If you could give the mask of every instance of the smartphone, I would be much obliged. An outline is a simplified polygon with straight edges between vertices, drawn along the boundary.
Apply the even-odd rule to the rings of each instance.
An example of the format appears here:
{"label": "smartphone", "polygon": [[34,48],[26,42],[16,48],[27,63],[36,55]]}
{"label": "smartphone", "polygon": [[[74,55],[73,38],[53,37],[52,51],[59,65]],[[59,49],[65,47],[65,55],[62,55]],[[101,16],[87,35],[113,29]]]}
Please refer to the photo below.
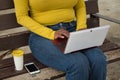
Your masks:
{"label": "smartphone", "polygon": [[39,68],[32,62],[30,63],[24,64],[25,67],[29,74],[35,74],[40,72]]}

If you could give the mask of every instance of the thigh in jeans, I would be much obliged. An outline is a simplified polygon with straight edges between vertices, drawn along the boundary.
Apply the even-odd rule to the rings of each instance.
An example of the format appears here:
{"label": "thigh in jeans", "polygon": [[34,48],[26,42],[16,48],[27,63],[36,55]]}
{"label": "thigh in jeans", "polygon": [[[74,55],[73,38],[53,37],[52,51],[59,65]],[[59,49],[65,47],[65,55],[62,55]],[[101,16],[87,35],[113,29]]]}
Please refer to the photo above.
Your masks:
{"label": "thigh in jeans", "polygon": [[[46,39],[35,34],[31,34],[30,36],[29,43],[33,56],[35,56],[36,59],[45,65],[46,65],[53,68],[64,71],[66,71],[68,68],[69,67],[77,62],[79,63],[79,62],[84,60],[87,63],[87,62],[86,58],[82,53],[78,52],[74,53],[75,54],[70,54],[66,55],[64,54],[56,47],[54,45],[50,40]],[[88,64],[85,64],[87,65],[88,65]]]}

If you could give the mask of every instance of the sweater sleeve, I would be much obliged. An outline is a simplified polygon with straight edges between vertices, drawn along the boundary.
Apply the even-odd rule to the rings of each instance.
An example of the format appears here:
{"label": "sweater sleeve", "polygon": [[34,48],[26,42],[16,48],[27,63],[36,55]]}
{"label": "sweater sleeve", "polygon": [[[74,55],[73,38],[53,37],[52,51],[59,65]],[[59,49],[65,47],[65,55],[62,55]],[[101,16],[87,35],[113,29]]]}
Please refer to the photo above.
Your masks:
{"label": "sweater sleeve", "polygon": [[76,30],[78,30],[82,29],[87,28],[86,21],[86,8],[84,0],[78,0],[78,2],[74,8],[75,10],[75,12],[77,24]]}
{"label": "sweater sleeve", "polygon": [[52,39],[54,39],[54,35],[55,31],[51,30],[53,29],[48,28],[43,25],[39,23],[33,19],[28,15],[28,8],[29,8],[28,4],[29,6],[28,1],[30,0],[21,0],[23,1],[19,0],[14,0],[15,9],[17,20],[17,22],[21,25],[25,27],[32,32],[33,32],[41,36],[46,38],[54,40]]}

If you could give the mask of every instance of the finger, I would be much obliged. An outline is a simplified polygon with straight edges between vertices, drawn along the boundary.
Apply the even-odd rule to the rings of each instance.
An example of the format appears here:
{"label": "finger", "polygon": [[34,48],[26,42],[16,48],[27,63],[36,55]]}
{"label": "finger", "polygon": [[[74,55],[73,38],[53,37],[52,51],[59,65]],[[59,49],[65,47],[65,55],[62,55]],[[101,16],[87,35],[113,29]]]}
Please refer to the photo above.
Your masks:
{"label": "finger", "polygon": [[61,35],[60,34],[59,38],[65,38],[65,36]]}
{"label": "finger", "polygon": [[66,32],[66,31],[61,34],[62,35],[66,37],[69,37],[69,32]]}
{"label": "finger", "polygon": [[63,35],[67,37],[69,36],[69,32],[66,30],[62,29],[61,31],[60,29],[60,34]]}
{"label": "finger", "polygon": [[58,36],[58,38],[64,38],[65,36],[61,34],[63,33],[60,33],[56,36]]}
{"label": "finger", "polygon": [[69,34],[67,33],[62,33],[62,35],[68,38],[69,36]]}
{"label": "finger", "polygon": [[61,34],[62,33],[57,33],[54,37],[55,39],[59,38],[63,38],[66,37]]}
{"label": "finger", "polygon": [[69,32],[67,30],[61,29],[55,32],[55,38],[54,36],[55,39],[60,38],[70,37],[69,36]]}

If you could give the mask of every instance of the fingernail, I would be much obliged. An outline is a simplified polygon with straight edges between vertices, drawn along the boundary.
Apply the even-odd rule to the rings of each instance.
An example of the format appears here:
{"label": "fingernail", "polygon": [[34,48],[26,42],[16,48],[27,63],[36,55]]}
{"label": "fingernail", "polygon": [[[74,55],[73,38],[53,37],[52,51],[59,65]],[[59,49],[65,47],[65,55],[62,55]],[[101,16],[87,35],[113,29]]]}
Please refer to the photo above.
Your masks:
{"label": "fingernail", "polygon": [[64,38],[64,36],[61,37]]}

